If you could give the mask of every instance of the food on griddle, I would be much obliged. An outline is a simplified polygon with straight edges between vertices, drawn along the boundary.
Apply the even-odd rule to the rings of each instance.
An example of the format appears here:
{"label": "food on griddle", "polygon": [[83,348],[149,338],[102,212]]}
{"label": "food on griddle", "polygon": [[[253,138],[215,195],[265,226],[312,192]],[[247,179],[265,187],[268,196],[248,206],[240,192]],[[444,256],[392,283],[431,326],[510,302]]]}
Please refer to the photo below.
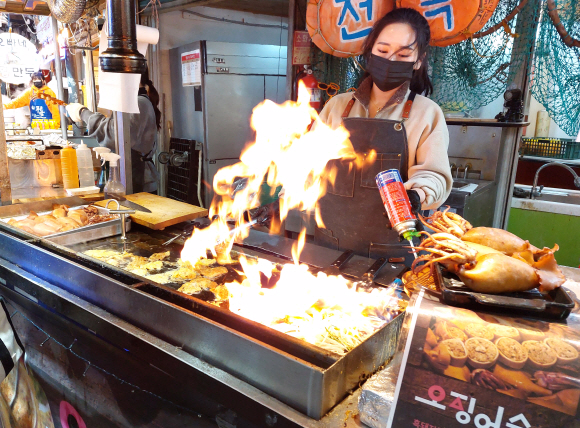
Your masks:
{"label": "food on griddle", "polygon": [[149,259],[146,257],[132,255],[131,261],[126,267],[127,270],[142,268],[145,264],[149,263]]}
{"label": "food on griddle", "polygon": [[500,324],[489,324],[488,326],[494,334],[495,340],[502,337],[506,337],[511,338],[515,340],[520,340],[521,337],[519,331],[513,327],[508,326]]}
{"label": "food on griddle", "polygon": [[214,280],[219,278],[223,276],[228,273],[227,267],[219,266],[217,267],[199,267],[198,270],[202,276],[211,280]]}
{"label": "food on griddle", "polygon": [[170,256],[170,251],[166,251],[166,252],[152,254],[149,258],[150,261],[162,261],[166,259]]}
{"label": "food on griddle", "polygon": [[509,367],[516,369],[521,369],[526,363],[528,359],[528,355],[526,349],[517,341],[508,337],[504,337],[497,339],[495,343],[499,353],[499,361]]}
{"label": "food on griddle", "polygon": [[451,358],[450,363],[451,366],[461,367],[465,365],[467,358],[467,353],[465,347],[463,343],[460,339],[449,339],[441,342],[442,345],[447,347]]}
{"label": "food on griddle", "polygon": [[[215,265],[216,264],[216,260],[214,259],[201,259],[196,263],[196,267],[211,266]],[[180,258],[180,262],[185,264],[189,264],[191,267],[191,263],[187,261],[182,261]]]}
{"label": "food on griddle", "polygon": [[172,277],[177,280],[190,280],[195,278],[198,277],[198,273],[189,263],[189,266],[185,265],[183,265],[176,271],[175,272]]}
{"label": "food on griddle", "polygon": [[230,295],[229,291],[226,285],[219,285],[216,287],[211,289],[211,290],[214,294],[215,295],[217,300],[219,300],[223,301],[228,300],[228,299]]}
{"label": "food on griddle", "polygon": [[557,361],[557,353],[545,343],[540,341],[529,340],[523,342],[522,345],[528,354],[528,365],[535,369],[545,370],[551,368]]}
{"label": "food on griddle", "polygon": [[217,287],[216,283],[206,278],[198,278],[193,280],[182,285],[177,291],[190,295],[199,293],[202,291],[211,289]]}
{"label": "food on griddle", "polygon": [[[131,269],[126,269],[130,272],[136,275],[144,277],[147,277],[149,273],[146,269],[140,268],[133,268]],[[162,283],[164,282],[158,281],[156,282],[160,282]]]}
{"label": "food on griddle", "polygon": [[443,264],[448,270],[458,275],[465,285],[475,291],[486,293],[500,293],[526,291],[537,287],[542,292],[548,292],[562,285],[566,279],[558,267],[554,255],[559,247],[539,249],[518,237],[504,230],[491,228],[472,228],[470,224],[456,214],[446,212],[437,212],[431,217],[421,219],[425,224],[437,232],[432,235],[422,232],[428,236],[417,249],[427,251],[428,255],[418,257],[412,266],[415,272],[437,262]]}
{"label": "food on griddle", "polygon": [[164,266],[162,261],[155,261],[153,262],[149,262],[141,266],[141,268],[145,269],[148,271],[158,271],[162,269],[163,267]]}
{"label": "food on griddle", "polygon": [[478,337],[489,340],[494,340],[494,334],[485,324],[481,323],[472,323],[465,326],[465,331],[469,337]]}
{"label": "food on griddle", "polygon": [[559,365],[566,365],[571,363],[577,360],[579,355],[578,351],[574,347],[568,343],[560,339],[556,338],[548,338],[544,340],[548,346],[556,352],[558,358],[557,363]]}
{"label": "food on griddle", "polygon": [[166,284],[170,283],[175,282],[172,278],[172,276],[175,271],[171,270],[166,272],[155,274],[151,274],[141,275],[150,280],[161,284]]}
{"label": "food on griddle", "polygon": [[496,362],[499,356],[498,350],[495,344],[486,339],[474,337],[469,339],[465,342],[465,346],[468,356],[468,363],[474,368],[485,369],[493,366]]}

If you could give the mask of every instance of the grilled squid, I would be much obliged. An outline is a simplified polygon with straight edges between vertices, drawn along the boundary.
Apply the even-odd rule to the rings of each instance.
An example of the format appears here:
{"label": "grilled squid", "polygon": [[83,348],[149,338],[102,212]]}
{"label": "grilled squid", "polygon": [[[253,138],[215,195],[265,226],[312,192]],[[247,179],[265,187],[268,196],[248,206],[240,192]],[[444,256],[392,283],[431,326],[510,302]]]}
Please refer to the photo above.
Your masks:
{"label": "grilled squid", "polygon": [[419,256],[414,262],[412,268],[415,271],[421,270],[435,263],[439,263],[458,276],[466,286],[475,291],[485,293],[498,293],[526,291],[537,287],[542,293],[552,290],[565,282],[565,278],[557,266],[553,253],[559,248],[538,250],[525,245],[520,248],[521,252],[515,252],[510,256],[497,249],[480,244],[462,240],[458,237],[449,233],[436,233],[431,235],[426,232],[422,232],[427,237],[416,250],[421,250],[430,254]]}

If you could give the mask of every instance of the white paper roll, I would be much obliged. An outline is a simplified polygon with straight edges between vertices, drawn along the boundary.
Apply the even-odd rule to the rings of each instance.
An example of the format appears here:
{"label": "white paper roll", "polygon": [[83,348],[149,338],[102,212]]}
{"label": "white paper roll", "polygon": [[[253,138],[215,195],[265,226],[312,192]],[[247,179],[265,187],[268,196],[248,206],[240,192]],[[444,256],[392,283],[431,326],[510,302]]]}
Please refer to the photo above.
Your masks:
{"label": "white paper roll", "polygon": [[[102,71],[99,64],[99,108],[129,113],[139,113],[138,102],[138,92],[140,80],[140,74],[116,73],[106,72]],[[138,49],[141,54],[145,55],[149,44],[157,44],[159,37],[159,31],[154,28],[137,25],[137,37]],[[101,31],[99,52],[100,56],[107,47],[106,25]]]}
{"label": "white paper roll", "polygon": [[549,136],[549,131],[551,119],[547,111],[546,110],[538,111],[537,116],[535,132],[535,137],[543,137],[545,138]]}

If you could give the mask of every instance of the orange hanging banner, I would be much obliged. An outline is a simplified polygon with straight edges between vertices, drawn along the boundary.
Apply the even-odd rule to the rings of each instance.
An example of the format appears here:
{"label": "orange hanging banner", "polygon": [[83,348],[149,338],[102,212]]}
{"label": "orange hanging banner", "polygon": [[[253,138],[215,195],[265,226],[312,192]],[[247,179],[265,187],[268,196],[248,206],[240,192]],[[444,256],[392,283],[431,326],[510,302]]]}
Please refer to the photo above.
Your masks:
{"label": "orange hanging banner", "polygon": [[347,57],[361,54],[365,38],[369,34],[374,23],[394,8],[394,0],[309,0],[306,14],[307,28],[312,40],[322,51],[338,57]]}
{"label": "orange hanging banner", "polygon": [[442,47],[458,43],[468,38],[473,34],[481,30],[491,17],[498,4],[499,0],[397,0],[397,7],[403,7],[416,9],[428,20],[431,30],[431,45]]}

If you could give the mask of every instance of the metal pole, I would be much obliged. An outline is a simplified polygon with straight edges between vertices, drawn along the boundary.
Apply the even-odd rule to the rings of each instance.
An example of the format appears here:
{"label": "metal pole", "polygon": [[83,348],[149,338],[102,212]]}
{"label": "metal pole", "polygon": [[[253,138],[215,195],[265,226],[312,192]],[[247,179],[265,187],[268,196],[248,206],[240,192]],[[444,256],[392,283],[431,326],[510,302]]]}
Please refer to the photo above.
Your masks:
{"label": "metal pole", "polygon": [[[60,48],[58,40],[58,24],[56,19],[53,14],[52,18],[53,36],[53,40],[55,51],[55,67],[57,84],[58,94],[58,98],[64,101],[64,94],[63,81],[62,66],[60,58]],[[64,106],[59,106],[60,117],[61,121],[62,138],[66,140],[68,139],[67,130],[66,111]]]}

